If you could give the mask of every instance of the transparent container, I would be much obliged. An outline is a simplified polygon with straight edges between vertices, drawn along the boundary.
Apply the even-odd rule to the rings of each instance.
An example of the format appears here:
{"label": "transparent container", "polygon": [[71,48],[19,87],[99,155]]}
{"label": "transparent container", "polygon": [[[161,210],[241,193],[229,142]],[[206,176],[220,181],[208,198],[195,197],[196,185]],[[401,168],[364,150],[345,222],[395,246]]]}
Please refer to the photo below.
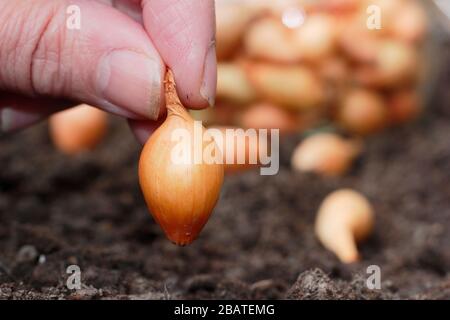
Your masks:
{"label": "transparent container", "polygon": [[244,1],[216,0],[218,72],[217,107],[206,111],[196,112],[196,117],[212,124],[240,126],[246,128],[278,128],[282,133],[297,132],[325,125],[332,126],[351,134],[364,136],[378,132],[388,127],[407,123],[418,118],[432,93],[433,85],[439,71],[440,52],[434,32],[433,19],[436,7],[428,1],[400,0],[248,0]]}

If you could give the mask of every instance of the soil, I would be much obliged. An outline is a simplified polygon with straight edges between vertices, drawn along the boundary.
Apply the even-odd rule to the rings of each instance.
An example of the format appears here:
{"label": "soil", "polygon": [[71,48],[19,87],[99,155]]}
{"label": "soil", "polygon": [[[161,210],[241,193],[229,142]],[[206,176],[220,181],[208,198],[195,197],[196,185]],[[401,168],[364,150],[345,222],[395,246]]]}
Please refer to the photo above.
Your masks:
{"label": "soil", "polygon": [[[450,299],[450,94],[448,87],[450,72],[448,72],[441,91],[422,119],[415,124],[390,130],[369,139],[362,158],[347,176],[339,178],[321,178],[313,175],[293,173],[289,167],[289,157],[301,135],[284,139],[281,152],[282,168],[277,176],[260,176],[256,170],[227,177],[220,200],[213,215],[198,240],[189,247],[177,247],[168,241],[148,213],[138,185],[137,165],[140,149],[125,124],[117,119],[113,120],[108,138],[93,152],[74,157],[64,156],[54,150],[48,137],[46,124],[42,124],[15,135],[0,138],[0,299],[204,299],[428,299]],[[352,187],[366,194],[376,209],[376,227],[373,236],[361,246],[362,260],[354,265],[344,265],[318,243],[313,233],[314,216],[321,201],[329,192],[342,187]],[[79,265],[82,273],[82,289],[76,291],[66,288],[66,267],[73,264]],[[381,290],[369,290],[366,285],[368,265],[378,265],[381,269]]]}

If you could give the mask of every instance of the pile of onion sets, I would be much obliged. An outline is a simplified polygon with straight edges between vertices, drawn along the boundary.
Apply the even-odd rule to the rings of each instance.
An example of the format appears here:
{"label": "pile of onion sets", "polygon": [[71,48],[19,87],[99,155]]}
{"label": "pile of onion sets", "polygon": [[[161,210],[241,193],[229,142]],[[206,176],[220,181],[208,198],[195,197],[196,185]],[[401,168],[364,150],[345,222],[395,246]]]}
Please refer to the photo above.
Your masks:
{"label": "pile of onion sets", "polygon": [[[191,243],[196,239],[208,220],[219,197],[224,175],[224,167],[221,163],[201,161],[194,161],[193,157],[185,161],[174,161],[173,155],[174,149],[180,141],[173,138],[174,130],[181,129],[191,137],[188,149],[194,150],[194,120],[181,103],[177,94],[172,72],[168,69],[165,80],[165,96],[167,111],[167,117],[164,122],[151,136],[143,148],[139,162],[139,182],[148,207],[154,218],[164,231],[167,237],[174,243],[178,245],[186,245]],[[220,152],[211,137],[211,142],[202,142],[202,151],[214,144],[215,152]],[[208,135],[206,129],[202,127],[204,135]]]}

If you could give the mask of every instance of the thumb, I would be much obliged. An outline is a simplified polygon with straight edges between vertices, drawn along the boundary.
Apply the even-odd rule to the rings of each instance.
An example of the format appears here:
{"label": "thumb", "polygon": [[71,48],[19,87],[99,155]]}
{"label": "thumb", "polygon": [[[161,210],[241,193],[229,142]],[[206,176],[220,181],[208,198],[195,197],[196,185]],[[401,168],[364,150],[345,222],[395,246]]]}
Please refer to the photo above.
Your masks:
{"label": "thumb", "polygon": [[156,119],[162,110],[162,84],[165,67],[160,57],[146,33],[140,25],[124,14],[109,6],[95,1],[81,0],[68,1],[54,0],[14,1],[0,0],[0,87],[0,91],[9,91],[32,96],[40,95],[54,97],[62,97],[81,101],[98,106],[108,111],[135,118]]}

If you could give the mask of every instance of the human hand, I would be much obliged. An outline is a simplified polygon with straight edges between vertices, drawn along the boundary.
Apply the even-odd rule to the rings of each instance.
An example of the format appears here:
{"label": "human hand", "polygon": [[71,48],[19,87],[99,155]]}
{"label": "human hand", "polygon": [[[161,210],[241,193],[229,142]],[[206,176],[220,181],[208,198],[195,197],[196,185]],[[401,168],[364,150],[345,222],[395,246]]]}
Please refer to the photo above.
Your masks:
{"label": "human hand", "polygon": [[[24,0],[0,0],[0,132],[10,132],[27,126],[52,113],[81,102],[96,106],[129,119],[132,127],[140,140],[145,140],[153,128],[155,120],[164,113],[163,81],[166,65],[173,70],[182,102],[188,108],[203,108],[214,104],[216,76],[214,0]],[[72,14],[69,8],[78,8],[80,28],[69,28],[67,23]]]}

